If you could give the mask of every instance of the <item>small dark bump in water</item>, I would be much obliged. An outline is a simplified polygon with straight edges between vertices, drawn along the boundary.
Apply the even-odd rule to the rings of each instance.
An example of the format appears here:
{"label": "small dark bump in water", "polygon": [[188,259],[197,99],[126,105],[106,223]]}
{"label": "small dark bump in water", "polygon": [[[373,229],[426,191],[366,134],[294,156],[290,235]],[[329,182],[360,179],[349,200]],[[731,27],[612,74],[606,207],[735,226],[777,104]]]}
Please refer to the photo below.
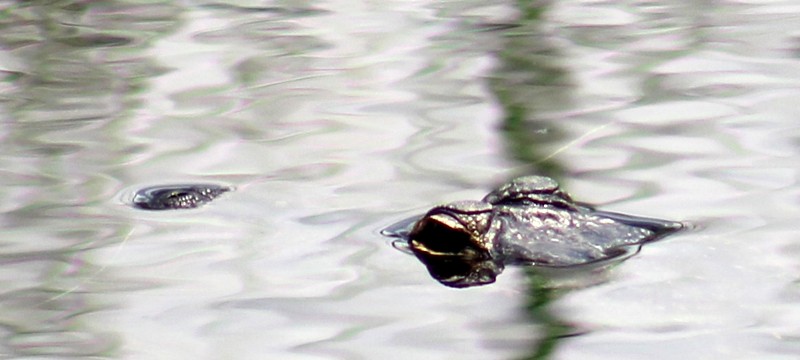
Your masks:
{"label": "small dark bump in water", "polygon": [[132,202],[134,207],[146,210],[163,210],[192,209],[203,205],[211,201],[223,193],[233,190],[229,187],[211,184],[184,184],[182,185],[167,185],[148,187],[137,191]]}

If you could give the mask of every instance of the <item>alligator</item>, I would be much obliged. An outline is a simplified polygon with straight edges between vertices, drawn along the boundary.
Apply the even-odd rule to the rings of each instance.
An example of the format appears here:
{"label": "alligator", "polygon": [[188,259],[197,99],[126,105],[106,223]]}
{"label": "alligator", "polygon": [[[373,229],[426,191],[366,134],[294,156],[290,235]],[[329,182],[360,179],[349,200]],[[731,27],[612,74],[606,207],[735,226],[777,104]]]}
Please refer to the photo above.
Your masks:
{"label": "alligator", "polygon": [[430,274],[442,284],[453,287],[466,287],[493,283],[506,265],[525,265],[544,268],[561,268],[603,263],[613,259],[623,259],[637,252],[643,243],[654,241],[683,228],[683,223],[635,216],[598,210],[589,205],[574,201],[552,178],[540,176],[525,176],[511,180],[492,191],[480,201],[458,201],[434,207],[423,216],[404,220],[383,230],[384,235],[396,238],[427,267]]}

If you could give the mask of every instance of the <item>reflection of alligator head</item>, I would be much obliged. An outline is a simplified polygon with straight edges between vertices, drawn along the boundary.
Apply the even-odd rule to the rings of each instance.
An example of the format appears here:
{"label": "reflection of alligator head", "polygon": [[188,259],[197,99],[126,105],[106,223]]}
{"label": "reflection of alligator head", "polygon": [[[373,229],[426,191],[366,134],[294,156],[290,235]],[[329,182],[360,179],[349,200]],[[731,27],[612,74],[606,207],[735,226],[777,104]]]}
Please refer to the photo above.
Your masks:
{"label": "reflection of alligator head", "polygon": [[[405,238],[411,251],[425,264],[433,277],[447,286],[464,287],[491,283],[507,264],[520,264],[547,267],[564,267],[599,262],[635,252],[640,244],[657,239],[682,227],[680,223],[631,216],[595,210],[588,206],[572,201],[568,195],[560,190],[557,183],[548,177],[528,176],[512,180],[488,194],[482,201],[461,201],[435,207],[413,224],[410,231],[386,231],[386,235]],[[396,225],[395,229],[411,225],[404,223]]]}

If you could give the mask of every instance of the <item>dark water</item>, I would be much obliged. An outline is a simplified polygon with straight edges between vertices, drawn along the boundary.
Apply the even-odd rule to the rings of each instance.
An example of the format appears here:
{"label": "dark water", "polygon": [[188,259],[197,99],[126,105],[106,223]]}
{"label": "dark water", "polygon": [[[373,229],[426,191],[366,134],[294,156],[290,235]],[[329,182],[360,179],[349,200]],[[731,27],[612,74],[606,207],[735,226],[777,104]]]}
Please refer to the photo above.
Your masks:
{"label": "dark water", "polygon": [[[800,243],[799,130],[796,100],[800,94],[800,4],[793,2],[500,2],[196,1],[20,2],[0,1],[0,225],[0,358],[257,359],[372,359],[377,358],[472,359],[795,359],[800,353]],[[514,267],[489,286],[458,291],[437,284],[414,258],[396,250],[377,231],[440,202],[479,197],[493,186],[521,173],[554,176],[574,197],[612,211],[691,222],[696,228],[653,244],[610,271],[554,277]],[[237,188],[202,208],[174,212],[148,212],[128,206],[137,189],[173,183],[216,183]]]}

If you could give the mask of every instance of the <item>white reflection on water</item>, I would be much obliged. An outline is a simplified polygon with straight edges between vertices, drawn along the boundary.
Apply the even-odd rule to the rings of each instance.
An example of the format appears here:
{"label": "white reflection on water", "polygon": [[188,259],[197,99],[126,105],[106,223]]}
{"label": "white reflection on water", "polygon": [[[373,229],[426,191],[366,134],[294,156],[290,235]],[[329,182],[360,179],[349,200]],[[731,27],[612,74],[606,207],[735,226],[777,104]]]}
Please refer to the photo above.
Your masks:
{"label": "white reflection on water", "polygon": [[[560,341],[554,351],[558,358],[638,358],[644,351],[656,357],[790,357],[797,352],[797,216],[797,39],[800,24],[781,2],[761,5],[742,2],[641,4],[564,2],[550,4],[543,22],[525,20],[519,5],[469,2],[277,2],[268,6],[239,2],[117,3],[4,4],[0,25],[0,120],[0,185],[3,233],[0,237],[2,352],[14,356],[157,358],[497,358],[533,356],[548,336],[548,321],[573,324],[582,335]],[[376,230],[438,202],[474,198],[512,174],[538,170],[556,175],[579,200],[605,204],[609,210],[699,223],[699,230],[652,244],[593,287],[572,291],[533,315],[525,312],[530,280],[511,270],[490,287],[457,292],[438,285],[413,258],[395,251]],[[164,213],[139,212],[123,204],[120,195],[148,184],[214,180],[235,185],[238,190],[202,209]]]}

